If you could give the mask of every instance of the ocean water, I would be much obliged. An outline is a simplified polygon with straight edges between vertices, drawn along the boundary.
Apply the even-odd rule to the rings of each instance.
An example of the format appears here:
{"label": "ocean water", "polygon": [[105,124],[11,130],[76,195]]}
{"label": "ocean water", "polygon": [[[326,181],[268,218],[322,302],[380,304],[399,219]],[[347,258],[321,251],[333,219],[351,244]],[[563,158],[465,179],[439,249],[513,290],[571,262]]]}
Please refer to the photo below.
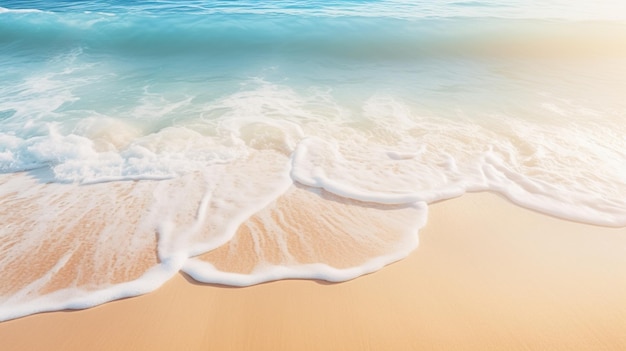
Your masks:
{"label": "ocean water", "polygon": [[621,0],[592,2],[556,0],[414,1],[67,1],[2,1],[0,7],[0,321],[44,311],[91,306],[152,291],[181,271],[201,282],[243,286],[277,279],[300,278],[345,281],[377,270],[406,256],[417,247],[419,230],[428,220],[428,204],[479,191],[495,192],[524,207],[569,220],[605,226],[626,226],[626,5]]}

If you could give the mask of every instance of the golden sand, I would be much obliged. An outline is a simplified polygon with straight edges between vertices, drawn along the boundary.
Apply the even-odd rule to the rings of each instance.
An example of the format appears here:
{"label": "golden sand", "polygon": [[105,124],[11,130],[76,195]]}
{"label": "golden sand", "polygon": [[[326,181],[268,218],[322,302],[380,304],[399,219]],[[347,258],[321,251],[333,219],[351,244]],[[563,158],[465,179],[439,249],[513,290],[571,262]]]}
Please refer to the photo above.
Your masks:
{"label": "golden sand", "polygon": [[564,221],[519,208],[498,196],[484,193],[467,195],[431,206],[428,225],[421,231],[419,248],[407,258],[372,274],[339,284],[294,280],[273,282],[246,288],[233,288],[197,284],[179,275],[152,294],[113,302],[86,310],[45,313],[0,323],[1,350],[596,350],[626,350],[626,228],[612,229]]}

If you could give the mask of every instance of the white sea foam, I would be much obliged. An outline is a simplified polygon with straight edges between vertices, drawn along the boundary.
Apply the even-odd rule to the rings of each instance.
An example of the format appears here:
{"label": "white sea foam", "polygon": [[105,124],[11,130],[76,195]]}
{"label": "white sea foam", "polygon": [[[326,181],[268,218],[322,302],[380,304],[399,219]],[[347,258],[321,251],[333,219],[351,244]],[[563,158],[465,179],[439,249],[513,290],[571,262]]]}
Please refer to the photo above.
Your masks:
{"label": "white sea foam", "polygon": [[[341,281],[355,278],[360,275],[375,271],[385,265],[403,258],[417,246],[419,229],[426,223],[427,207],[424,202],[400,206],[380,206],[343,199],[332,194],[309,188],[292,188],[251,217],[226,244],[216,250],[189,260],[182,270],[201,282],[246,286],[270,280],[289,278],[300,278]],[[246,266],[240,264],[247,261]]]}
{"label": "white sea foam", "polygon": [[149,269],[139,278],[135,280],[114,285],[96,290],[89,290],[78,288],[68,288],[57,290],[49,294],[39,295],[23,300],[24,296],[19,293],[0,302],[0,321],[8,320],[36,313],[73,309],[83,309],[93,307],[107,302],[148,293],[157,289],[176,274],[181,269],[186,257],[172,257]]}
{"label": "white sea foam", "polygon": [[43,12],[43,11],[36,9],[10,9],[2,7],[0,7],[0,14],[7,13],[39,13]]}

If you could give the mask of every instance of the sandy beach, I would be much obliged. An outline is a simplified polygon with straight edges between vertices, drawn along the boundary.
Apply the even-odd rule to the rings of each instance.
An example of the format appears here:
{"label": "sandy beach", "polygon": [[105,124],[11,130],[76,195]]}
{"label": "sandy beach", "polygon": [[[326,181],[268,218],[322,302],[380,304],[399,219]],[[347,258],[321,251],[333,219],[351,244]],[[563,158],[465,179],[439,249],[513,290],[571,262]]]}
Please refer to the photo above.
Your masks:
{"label": "sandy beach", "polygon": [[520,208],[494,194],[478,193],[431,205],[427,226],[420,232],[420,246],[408,258],[388,266],[377,272],[343,283],[297,280],[279,281],[243,288],[202,285],[180,274],[154,293],[117,301],[86,310],[43,313],[0,323],[1,350],[373,350],[626,350],[626,228],[606,228],[565,221]]}

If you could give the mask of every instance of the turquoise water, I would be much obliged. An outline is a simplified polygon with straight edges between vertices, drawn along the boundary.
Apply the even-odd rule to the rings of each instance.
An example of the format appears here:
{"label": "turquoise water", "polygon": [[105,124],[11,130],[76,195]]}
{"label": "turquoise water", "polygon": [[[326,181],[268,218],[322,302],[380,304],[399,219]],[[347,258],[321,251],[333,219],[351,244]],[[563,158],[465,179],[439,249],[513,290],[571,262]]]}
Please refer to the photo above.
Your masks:
{"label": "turquoise water", "polygon": [[0,269],[9,281],[0,291],[0,320],[47,310],[85,307],[154,290],[180,270],[203,282],[244,285],[285,278],[313,278],[341,281],[374,271],[405,256],[417,246],[417,231],[427,220],[427,204],[475,191],[496,191],[519,205],[566,219],[607,226],[626,226],[626,101],[626,10],[619,0],[592,3],[564,1],[185,1],[8,1],[0,6],[0,193],[3,227],[0,231]]}

